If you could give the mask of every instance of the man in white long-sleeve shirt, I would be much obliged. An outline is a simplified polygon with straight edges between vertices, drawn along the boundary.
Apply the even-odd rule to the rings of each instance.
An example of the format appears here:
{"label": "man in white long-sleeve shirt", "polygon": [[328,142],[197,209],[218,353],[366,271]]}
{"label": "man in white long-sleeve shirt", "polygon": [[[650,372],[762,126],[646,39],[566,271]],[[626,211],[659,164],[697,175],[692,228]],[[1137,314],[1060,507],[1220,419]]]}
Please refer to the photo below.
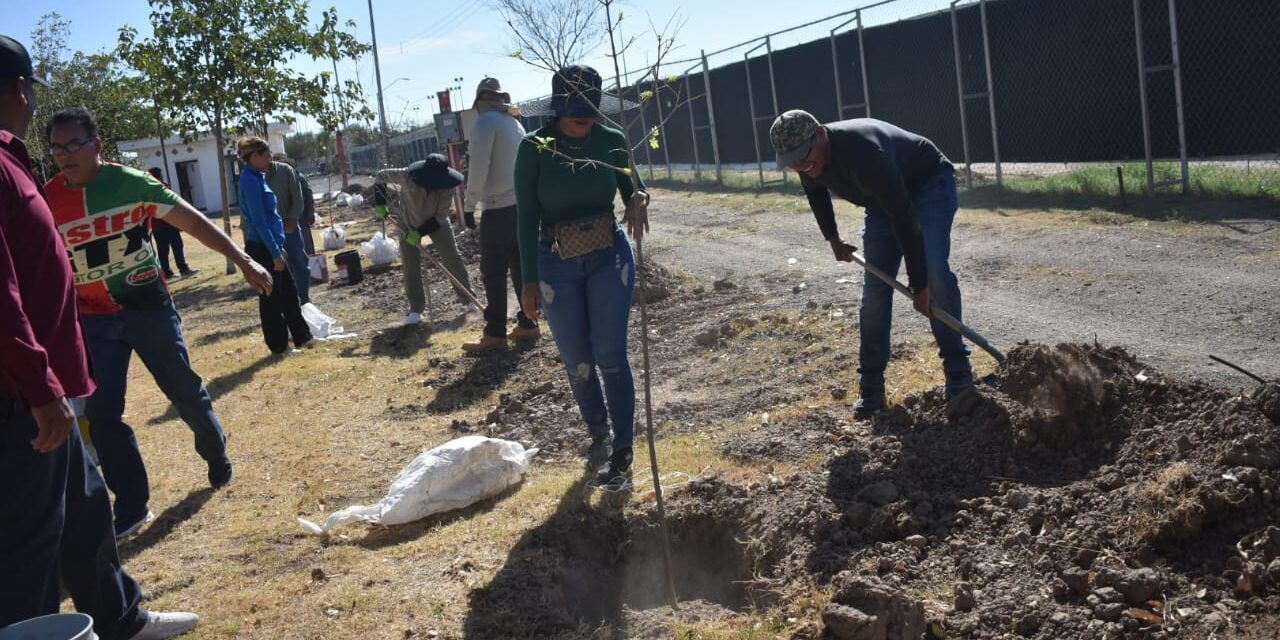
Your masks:
{"label": "man in white long-sleeve shirt", "polygon": [[478,204],[483,210],[479,225],[481,253],[480,269],[486,295],[485,325],[481,340],[464,344],[463,349],[470,353],[483,353],[507,348],[508,340],[530,340],[539,337],[539,326],[517,307],[517,326],[507,333],[508,298],[505,285],[509,276],[518,300],[522,289],[514,181],[515,154],[525,132],[515,116],[518,112],[496,78],[485,78],[478,86],[474,105],[478,116],[469,133],[469,167],[464,210],[472,213]]}

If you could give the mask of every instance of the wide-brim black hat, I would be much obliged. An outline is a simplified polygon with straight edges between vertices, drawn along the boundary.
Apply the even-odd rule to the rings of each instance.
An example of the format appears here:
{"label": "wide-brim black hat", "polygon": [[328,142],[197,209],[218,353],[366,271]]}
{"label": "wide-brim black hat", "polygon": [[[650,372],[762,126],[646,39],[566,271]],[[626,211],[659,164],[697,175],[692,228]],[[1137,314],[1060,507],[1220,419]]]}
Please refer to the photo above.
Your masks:
{"label": "wide-brim black hat", "polygon": [[553,77],[552,87],[551,108],[557,117],[577,118],[598,117],[602,94],[602,78],[594,68],[584,65],[572,65],[559,69]]}
{"label": "wide-brim black hat", "polygon": [[460,172],[450,167],[446,158],[440,154],[430,154],[423,160],[415,162],[408,167],[408,173],[414,183],[428,190],[451,189],[463,183],[464,177]]}

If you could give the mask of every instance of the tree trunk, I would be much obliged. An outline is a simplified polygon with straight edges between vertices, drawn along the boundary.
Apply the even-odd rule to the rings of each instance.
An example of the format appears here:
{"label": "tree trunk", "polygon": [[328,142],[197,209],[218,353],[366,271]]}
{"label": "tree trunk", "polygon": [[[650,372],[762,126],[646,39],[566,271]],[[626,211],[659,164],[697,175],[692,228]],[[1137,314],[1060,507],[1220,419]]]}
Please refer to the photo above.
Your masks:
{"label": "tree trunk", "polygon": [[[225,146],[224,141],[223,118],[223,106],[220,100],[214,104],[214,134],[218,166],[222,208],[223,230],[231,238],[231,231],[229,197],[226,163],[224,153]],[[226,274],[230,275],[235,273],[235,265],[228,256],[226,263]]]}

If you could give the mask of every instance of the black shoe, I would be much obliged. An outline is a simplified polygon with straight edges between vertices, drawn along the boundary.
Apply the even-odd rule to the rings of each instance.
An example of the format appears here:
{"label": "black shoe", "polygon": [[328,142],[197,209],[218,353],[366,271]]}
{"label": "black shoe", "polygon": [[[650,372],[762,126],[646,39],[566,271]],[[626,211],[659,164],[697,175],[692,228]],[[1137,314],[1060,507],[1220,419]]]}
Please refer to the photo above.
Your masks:
{"label": "black shoe", "polygon": [[174,280],[174,274],[171,272],[164,272],[164,276],[165,280]]}
{"label": "black shoe", "polygon": [[155,518],[154,513],[148,510],[145,514],[135,519],[127,520],[116,519],[113,524],[115,538],[118,543],[138,532],[143,526]]}
{"label": "black shoe", "polygon": [[886,396],[883,388],[870,387],[862,389],[860,397],[855,403],[853,407],[853,413],[855,418],[860,419],[867,419],[884,409],[886,402]]}
{"label": "black shoe", "polygon": [[593,436],[591,443],[588,450],[586,461],[586,467],[591,470],[598,469],[607,462],[609,455],[609,436],[605,435],[603,436]]}
{"label": "black shoe", "polygon": [[211,487],[215,489],[219,489],[229,484],[233,477],[234,473],[234,469],[232,464],[229,460],[225,460],[214,462],[209,464],[208,477]]}
{"label": "black shoe", "polygon": [[180,270],[183,277],[190,277],[196,275],[202,270],[198,268],[189,268],[184,270]]}
{"label": "black shoe", "polygon": [[610,457],[607,465],[597,474],[597,482],[601,485],[620,485],[628,481],[633,455],[632,447],[615,450]]}

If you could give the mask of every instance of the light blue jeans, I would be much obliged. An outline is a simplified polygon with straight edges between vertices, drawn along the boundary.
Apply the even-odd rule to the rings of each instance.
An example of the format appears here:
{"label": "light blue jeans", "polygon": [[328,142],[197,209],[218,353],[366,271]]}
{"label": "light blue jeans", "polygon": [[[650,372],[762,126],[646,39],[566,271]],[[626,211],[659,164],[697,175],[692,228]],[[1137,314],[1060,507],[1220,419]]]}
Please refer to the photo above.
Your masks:
{"label": "light blue jeans", "polygon": [[538,241],[538,260],[543,310],[563,360],[574,396],[590,433],[597,437],[607,436],[612,422],[613,450],[630,448],[634,439],[635,389],[627,354],[627,331],[635,281],[635,263],[630,241],[621,229],[615,226],[613,246],[574,258],[562,259],[551,251],[551,239],[544,233]]}
{"label": "light blue jeans", "polygon": [[[922,232],[930,295],[933,303],[962,322],[962,306],[958,280],[949,265],[951,229],[958,206],[954,173],[944,169],[911,194],[911,210],[917,217]],[[861,324],[859,370],[861,388],[884,387],[884,373],[890,358],[890,337],[894,288],[867,272],[864,279],[860,317]],[[902,258],[902,252],[893,233],[890,218],[882,210],[867,207],[862,238],[864,253],[868,263],[896,278]],[[930,323],[948,379],[970,376],[969,349],[957,332],[934,319]]]}

